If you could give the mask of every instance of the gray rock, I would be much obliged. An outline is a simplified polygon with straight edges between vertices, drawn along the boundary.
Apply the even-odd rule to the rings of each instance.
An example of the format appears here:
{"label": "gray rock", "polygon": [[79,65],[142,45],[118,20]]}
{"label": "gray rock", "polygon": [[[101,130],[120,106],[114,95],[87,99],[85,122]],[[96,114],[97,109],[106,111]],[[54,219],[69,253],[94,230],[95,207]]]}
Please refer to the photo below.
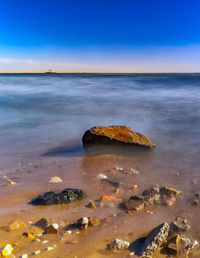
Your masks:
{"label": "gray rock", "polygon": [[168,224],[166,223],[162,223],[162,224],[152,230],[149,235],[145,238],[142,250],[141,251],[141,256],[144,258],[151,257],[155,252],[162,244],[167,238],[168,237],[168,233],[170,228]]}
{"label": "gray rock", "polygon": [[120,239],[115,239],[113,242],[107,245],[107,248],[114,251],[121,251],[129,248],[130,243],[126,241],[124,241]]}

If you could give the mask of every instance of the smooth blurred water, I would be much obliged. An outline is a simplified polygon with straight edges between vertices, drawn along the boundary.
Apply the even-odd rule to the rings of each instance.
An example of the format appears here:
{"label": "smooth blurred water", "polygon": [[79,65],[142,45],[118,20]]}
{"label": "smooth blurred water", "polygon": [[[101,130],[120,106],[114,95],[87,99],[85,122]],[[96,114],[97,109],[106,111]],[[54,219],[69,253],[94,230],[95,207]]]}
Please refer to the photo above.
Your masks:
{"label": "smooth blurred water", "polygon": [[142,133],[148,136],[157,143],[159,150],[178,150],[183,149],[187,151],[190,155],[197,154],[200,141],[200,74],[80,74],[0,74],[0,156],[37,152],[41,154],[51,148],[58,147],[71,141],[76,141],[81,143],[81,138],[85,130],[96,125],[126,125],[131,126],[134,130]]}

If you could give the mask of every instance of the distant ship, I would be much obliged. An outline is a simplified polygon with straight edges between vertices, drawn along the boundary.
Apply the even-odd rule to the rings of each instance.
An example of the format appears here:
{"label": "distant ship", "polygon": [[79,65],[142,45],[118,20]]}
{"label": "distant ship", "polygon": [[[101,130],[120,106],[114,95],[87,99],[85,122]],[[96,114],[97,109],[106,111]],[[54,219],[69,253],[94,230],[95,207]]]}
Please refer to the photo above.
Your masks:
{"label": "distant ship", "polygon": [[53,71],[53,69],[49,69],[46,73],[47,74],[54,74],[57,73]]}

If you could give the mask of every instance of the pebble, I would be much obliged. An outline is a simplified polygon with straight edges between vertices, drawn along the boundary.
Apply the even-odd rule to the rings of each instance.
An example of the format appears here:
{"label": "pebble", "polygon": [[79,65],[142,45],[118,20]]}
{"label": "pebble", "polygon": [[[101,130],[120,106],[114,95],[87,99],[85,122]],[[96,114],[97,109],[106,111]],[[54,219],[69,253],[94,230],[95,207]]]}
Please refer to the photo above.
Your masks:
{"label": "pebble", "polygon": [[128,249],[130,244],[129,242],[121,240],[122,239],[115,239],[113,242],[107,245],[107,248],[114,251],[121,250],[121,251],[125,249]]}
{"label": "pebble", "polygon": [[28,254],[24,254],[20,257],[23,258],[28,258]]}
{"label": "pebble", "polygon": [[6,256],[10,256],[11,255],[13,251],[13,247],[9,244],[7,244],[7,245],[1,248],[0,247],[0,252],[1,256],[5,257]]}
{"label": "pebble", "polygon": [[37,250],[33,252],[33,255],[37,255],[42,252],[39,250]]}
{"label": "pebble", "polygon": [[59,177],[55,176],[53,177],[51,177],[49,181],[49,183],[60,183],[64,181]]}
{"label": "pebble", "polygon": [[96,206],[94,202],[92,201],[90,201],[86,207],[91,208],[96,208]]}
{"label": "pebble", "polygon": [[72,230],[68,230],[64,232],[64,235],[71,235],[72,234]]}
{"label": "pebble", "polygon": [[103,174],[99,174],[97,177],[97,178],[102,179],[107,179],[107,176]]}
{"label": "pebble", "polygon": [[50,246],[46,248],[46,251],[50,251],[56,248],[56,245],[52,246]]}
{"label": "pebble", "polygon": [[14,230],[19,229],[26,226],[26,223],[24,221],[20,219],[17,219],[13,221],[8,225],[9,230]]}
{"label": "pebble", "polygon": [[58,232],[59,225],[56,223],[53,224],[47,227],[45,233],[48,234],[57,234]]}

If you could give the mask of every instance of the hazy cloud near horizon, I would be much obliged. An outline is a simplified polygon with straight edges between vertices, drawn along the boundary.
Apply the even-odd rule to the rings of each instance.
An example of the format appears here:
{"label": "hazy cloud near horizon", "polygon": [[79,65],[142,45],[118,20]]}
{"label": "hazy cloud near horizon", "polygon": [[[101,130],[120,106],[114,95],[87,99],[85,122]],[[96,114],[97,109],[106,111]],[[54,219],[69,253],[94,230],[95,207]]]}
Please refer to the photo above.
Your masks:
{"label": "hazy cloud near horizon", "polygon": [[122,49],[113,49],[112,54],[109,54],[109,50],[102,49],[90,51],[90,55],[83,51],[71,51],[67,50],[56,54],[56,59],[54,55],[45,56],[44,51],[40,56],[40,58],[36,58],[27,52],[25,56],[27,58],[21,58],[19,50],[17,58],[14,53],[10,54],[5,53],[2,56],[3,51],[0,51],[0,72],[44,72],[51,68],[58,72],[133,72],[199,72],[200,68],[200,45],[196,44],[197,45],[192,45],[177,47],[158,47],[160,48],[153,47],[147,50],[141,48],[137,49],[132,48]]}

